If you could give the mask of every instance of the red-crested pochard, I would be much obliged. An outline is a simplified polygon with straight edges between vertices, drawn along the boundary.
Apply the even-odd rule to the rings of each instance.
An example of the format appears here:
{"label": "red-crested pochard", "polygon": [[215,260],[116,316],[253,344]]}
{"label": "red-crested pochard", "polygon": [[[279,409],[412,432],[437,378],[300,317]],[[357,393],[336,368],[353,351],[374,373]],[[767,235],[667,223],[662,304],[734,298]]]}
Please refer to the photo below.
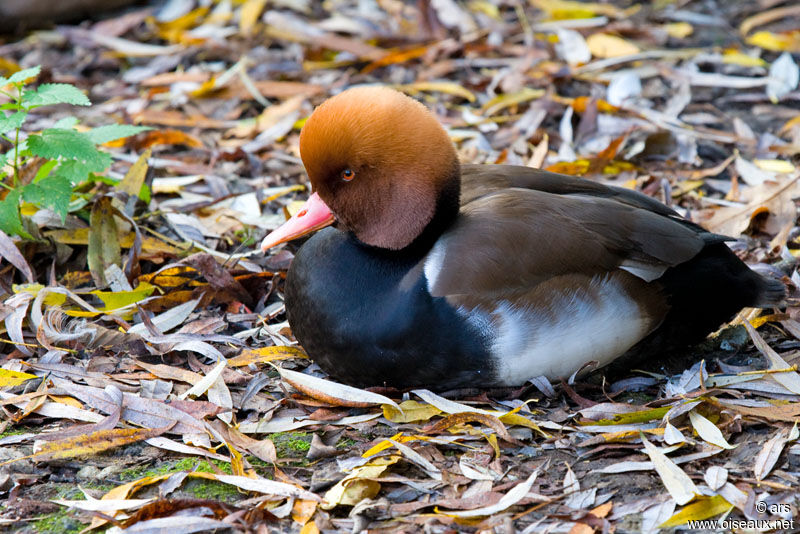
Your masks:
{"label": "red-crested pochard", "polygon": [[460,387],[516,386],[540,375],[553,379],[567,377],[591,360],[602,366],[629,352],[655,355],[666,347],[695,343],[746,306],[773,307],[784,298],[784,285],[751,271],[724,243],[728,238],[708,232],[657,201],[638,192],[520,166],[461,165],[449,136],[426,106],[390,88],[369,86],[349,89],[321,104],[306,121],[300,136],[300,153],[314,191],[304,208],[262,241],[263,250],[333,224],[307,240],[294,258],[285,283],[285,303],[292,332],[311,357],[334,378],[357,385],[425,386],[440,389]]}

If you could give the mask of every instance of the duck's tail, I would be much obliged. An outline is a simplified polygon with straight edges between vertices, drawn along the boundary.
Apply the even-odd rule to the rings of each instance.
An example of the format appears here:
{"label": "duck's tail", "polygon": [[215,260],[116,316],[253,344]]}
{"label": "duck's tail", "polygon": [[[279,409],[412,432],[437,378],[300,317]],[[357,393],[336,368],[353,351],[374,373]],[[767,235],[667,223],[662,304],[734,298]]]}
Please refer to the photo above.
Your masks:
{"label": "duck's tail", "polygon": [[768,308],[781,307],[785,305],[786,288],[783,282],[760,274],[754,273],[758,278],[758,285],[755,303],[751,306],[761,308]]}

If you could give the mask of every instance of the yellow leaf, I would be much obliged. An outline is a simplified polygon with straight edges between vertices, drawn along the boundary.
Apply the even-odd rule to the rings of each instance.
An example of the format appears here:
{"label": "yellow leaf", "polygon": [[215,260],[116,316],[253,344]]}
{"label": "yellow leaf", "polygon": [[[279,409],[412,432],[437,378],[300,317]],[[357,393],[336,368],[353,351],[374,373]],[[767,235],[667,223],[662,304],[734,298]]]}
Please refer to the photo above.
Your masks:
{"label": "yellow leaf", "polygon": [[610,17],[617,18],[632,14],[638,10],[638,6],[624,10],[618,8],[610,4],[606,4],[568,0],[529,0],[533,5],[538,8],[549,13],[552,18],[560,19],[590,18],[597,15],[605,15]]}
{"label": "yellow leaf", "polygon": [[777,135],[784,135],[794,128],[796,127],[800,127],[800,115],[797,116],[790,119],[782,126]]}
{"label": "yellow leaf", "polygon": [[731,49],[724,52],[722,59],[724,64],[733,64],[746,67],[766,67],[769,63],[760,58],[749,55],[736,50]]}
{"label": "yellow leaf", "polygon": [[303,525],[301,529],[299,534],[319,534],[320,532],[319,528],[318,528],[313,520]]}
{"label": "yellow leaf", "polygon": [[0,74],[6,75],[6,77],[17,72],[21,70],[21,68],[18,64],[13,61],[9,59],[4,57],[0,57]]}
{"label": "yellow leaf", "polygon": [[31,456],[37,460],[48,459],[61,459],[94,454],[125,445],[161,435],[173,425],[168,427],[139,429],[135,428],[130,428],[106,430],[102,430],[57,441],[46,442]]}
{"label": "yellow leaf", "polygon": [[250,35],[258,20],[266,4],[266,0],[247,0],[240,10],[240,20],[239,27],[242,34],[246,35]]}
{"label": "yellow leaf", "polygon": [[162,38],[175,42],[179,41],[179,36],[186,30],[194,27],[199,24],[209,11],[209,7],[200,7],[189,12],[182,16],[172,20],[158,24],[159,33]]}
{"label": "yellow leaf", "polygon": [[354,468],[352,472],[326,492],[323,504],[319,507],[328,511],[338,505],[354,505],[366,498],[374,498],[380,490],[380,484],[372,479],[379,478],[389,466],[399,461],[401,457],[393,455],[392,456],[377,458],[362,466]]}
{"label": "yellow leaf", "polygon": [[608,425],[631,424],[641,423],[661,418],[669,411],[670,407],[660,407],[649,409],[617,414],[609,419],[602,419],[595,421],[589,421],[585,424],[594,425]]}
{"label": "yellow leaf", "polygon": [[686,22],[677,22],[673,23],[664,24],[663,28],[667,33],[671,37],[677,39],[682,39],[687,37],[692,34],[694,29],[692,25]]}
{"label": "yellow leaf", "polygon": [[679,512],[672,516],[659,526],[661,528],[673,527],[685,524],[689,521],[706,519],[721,514],[725,513],[734,507],[729,503],[720,495],[698,497],[697,501],[685,507]]}
{"label": "yellow leaf", "polygon": [[129,169],[122,181],[118,184],[116,188],[121,191],[127,192],[131,196],[138,196],[144,183],[148,168],[148,160],[152,153],[152,149],[148,148]]}
{"label": "yellow leaf", "polygon": [[271,346],[254,349],[247,349],[237,356],[228,360],[228,365],[235,367],[239,367],[257,363],[263,363],[291,358],[309,358],[302,350],[297,347],[289,346]]}
{"label": "yellow leaf", "polygon": [[501,451],[495,434],[484,434],[488,442],[493,449],[495,453],[495,459],[499,459],[501,455]]}
{"label": "yellow leaf", "polygon": [[74,398],[69,396],[61,395],[48,395],[49,398],[55,402],[81,409],[85,406],[81,402]]}
{"label": "yellow leaf", "polygon": [[[35,297],[39,291],[46,287],[41,284],[35,283],[37,284],[14,284],[12,288],[15,293],[25,292],[30,294]],[[45,306],[61,306],[66,300],[66,295],[59,293],[49,292],[43,302]]]}
{"label": "yellow leaf", "polygon": [[510,412],[498,417],[500,421],[506,424],[527,427],[537,432],[546,438],[550,438],[550,435],[542,430],[537,424],[523,416],[513,412]]}
{"label": "yellow leaf", "polygon": [[38,378],[36,375],[10,370],[2,369],[0,367],[0,388],[11,387],[17,386],[31,379]]}
{"label": "yellow leaf", "polygon": [[426,421],[433,417],[442,413],[439,409],[429,404],[419,402],[412,400],[406,400],[399,405],[402,410],[401,412],[394,407],[387,404],[382,406],[384,417],[389,420],[395,423],[405,423],[421,421]]}
{"label": "yellow leaf", "polygon": [[753,45],[765,49],[773,51],[777,51],[800,52],[800,30],[778,34],[766,31],[760,31],[755,33],[746,39],[747,44]]}
{"label": "yellow leaf", "polygon": [[492,18],[497,20],[501,20],[501,16],[499,8],[494,4],[490,2],[482,0],[473,0],[468,3],[468,7],[469,11],[474,12],[481,12]]}
{"label": "yellow leaf", "polygon": [[589,36],[586,40],[586,42],[593,56],[597,58],[608,58],[626,56],[638,53],[640,51],[639,47],[624,39],[614,35],[602,33],[596,33]]}
{"label": "yellow leaf", "polygon": [[[78,228],[70,230],[56,230],[45,232],[44,235],[64,244],[73,245],[88,245],[89,228]],[[147,253],[154,254],[158,253],[172,255],[178,255],[186,251],[168,244],[156,238],[149,236],[143,236],[142,241],[142,250]],[[117,237],[119,243],[122,248],[129,248],[133,245],[135,237],[135,233],[131,232]]]}
{"label": "yellow leaf", "polygon": [[[166,474],[146,477],[126,483],[111,489],[106,494],[101,497],[101,500],[124,500],[135,493],[140,489],[146,486],[160,482],[172,476],[171,472]],[[108,520],[95,516],[87,530],[93,530],[107,523]],[[113,516],[114,514],[106,513]]]}
{"label": "yellow leaf", "polygon": [[491,99],[484,104],[483,111],[485,115],[490,116],[506,108],[532,100],[540,98],[545,95],[545,90],[541,89],[534,89],[526,87],[519,92],[499,95]]}
{"label": "yellow leaf", "polygon": [[292,510],[291,517],[296,522],[305,525],[313,516],[319,503],[315,501],[299,499],[295,501]]}
{"label": "yellow leaf", "polygon": [[305,186],[297,184],[283,188],[276,192],[264,198],[260,203],[265,204],[288,194],[292,192],[301,191],[306,190]]}
{"label": "yellow leaf", "polygon": [[756,166],[764,170],[772,172],[789,174],[794,172],[797,169],[789,162],[784,160],[770,159],[756,159],[752,161]]}
{"label": "yellow leaf", "polygon": [[225,445],[228,449],[230,455],[230,459],[232,474],[236,476],[246,476],[243,458],[242,454],[234,448],[232,444],[226,441]]}
{"label": "yellow leaf", "polygon": [[102,300],[105,306],[104,311],[115,310],[129,306],[140,301],[149,296],[154,292],[156,288],[150,284],[143,282],[136,289],[129,291],[124,291],[114,292],[95,290],[90,293]]}
{"label": "yellow leaf", "polygon": [[462,86],[454,82],[416,82],[409,84],[396,86],[397,89],[404,92],[415,93],[420,91],[427,92],[439,92],[461,97],[470,102],[474,102],[476,98],[474,94]]}
{"label": "yellow leaf", "polygon": [[587,159],[578,159],[571,162],[558,162],[545,168],[547,171],[575,176],[579,176],[584,174],[588,171],[591,162]]}
{"label": "yellow leaf", "polygon": [[[585,112],[591,99],[586,96],[580,96],[573,99],[565,99],[564,103],[572,106],[575,112],[581,113]],[[597,110],[604,113],[612,113],[620,111],[619,107],[613,105],[602,99],[595,99],[594,102],[597,107]]]}

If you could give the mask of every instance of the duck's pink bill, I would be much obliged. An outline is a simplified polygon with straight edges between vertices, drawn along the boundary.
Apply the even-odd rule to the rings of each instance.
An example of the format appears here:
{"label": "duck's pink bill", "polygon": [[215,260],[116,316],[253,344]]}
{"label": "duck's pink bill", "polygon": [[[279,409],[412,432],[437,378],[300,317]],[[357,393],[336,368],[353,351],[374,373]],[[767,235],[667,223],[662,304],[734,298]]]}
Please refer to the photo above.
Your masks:
{"label": "duck's pink bill", "polygon": [[265,252],[276,245],[289,241],[316,231],[333,223],[335,219],[334,215],[317,193],[313,193],[298,212],[277,229],[268,234],[262,242],[261,249]]}

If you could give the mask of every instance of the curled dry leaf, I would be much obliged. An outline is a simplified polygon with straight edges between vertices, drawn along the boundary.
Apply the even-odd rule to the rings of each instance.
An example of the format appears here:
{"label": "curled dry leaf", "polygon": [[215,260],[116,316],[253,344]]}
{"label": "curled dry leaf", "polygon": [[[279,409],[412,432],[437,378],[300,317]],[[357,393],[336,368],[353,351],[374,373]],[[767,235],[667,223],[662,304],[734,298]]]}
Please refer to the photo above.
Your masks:
{"label": "curled dry leaf", "polygon": [[464,518],[468,518],[490,516],[501,512],[516,504],[525,497],[532,487],[540,471],[536,470],[523,482],[517,485],[501,498],[495,505],[464,511],[439,511],[439,512],[452,517]]}
{"label": "curled dry leaf", "polygon": [[728,472],[724,467],[714,465],[714,466],[709,467],[704,475],[704,479],[707,485],[713,490],[718,490],[727,482]]}
{"label": "curled dry leaf", "polygon": [[318,378],[291,370],[276,367],[282,378],[291,385],[303,393],[315,399],[339,406],[366,407],[382,404],[389,405],[402,413],[402,409],[396,402],[382,395],[331,381]]}
{"label": "curled dry leaf", "polygon": [[756,457],[753,470],[757,480],[762,480],[768,476],[776,464],[786,444],[791,441],[796,440],[798,436],[797,422],[791,430],[782,429],[766,442]]}

